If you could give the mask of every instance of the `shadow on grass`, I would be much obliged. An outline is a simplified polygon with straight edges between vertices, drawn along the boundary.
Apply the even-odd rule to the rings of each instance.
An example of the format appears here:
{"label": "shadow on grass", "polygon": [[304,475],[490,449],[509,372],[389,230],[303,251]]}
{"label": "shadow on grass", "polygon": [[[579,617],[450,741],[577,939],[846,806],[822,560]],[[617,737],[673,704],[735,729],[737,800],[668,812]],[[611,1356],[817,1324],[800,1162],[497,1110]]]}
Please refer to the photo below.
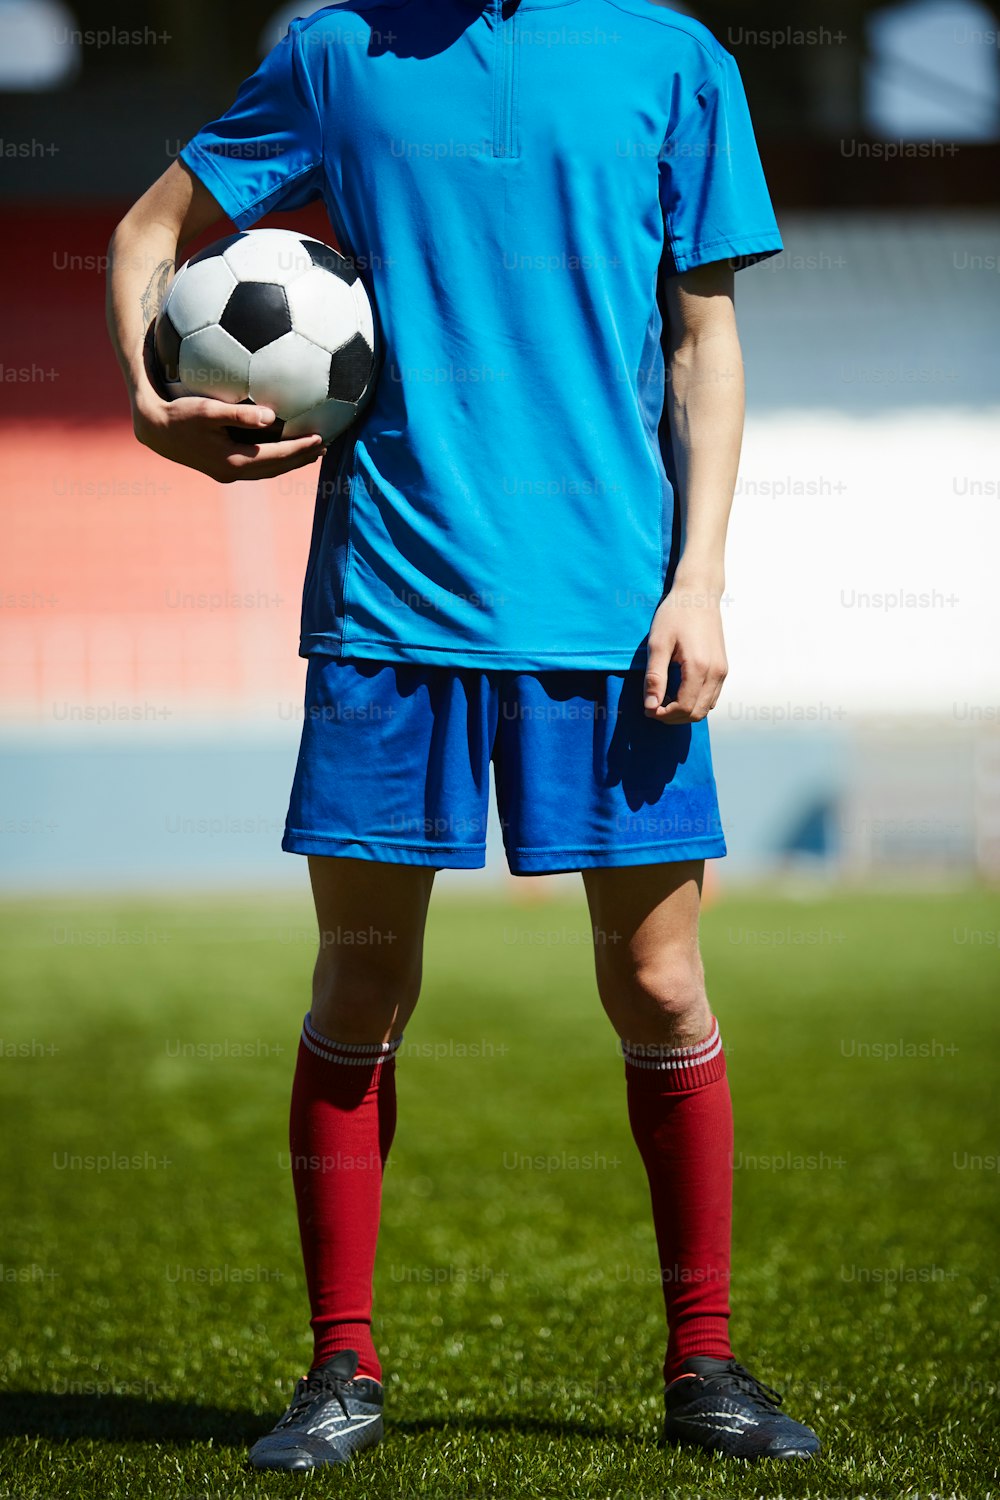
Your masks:
{"label": "shadow on grass", "polygon": [[[68,1442],[84,1438],[183,1445],[211,1441],[219,1448],[246,1447],[268,1430],[273,1418],[246,1410],[234,1410],[179,1401],[146,1400],[142,1396],[115,1392],[100,1395],[22,1391],[0,1392],[0,1438],[29,1437]],[[465,1414],[417,1420],[390,1421],[389,1436],[442,1432],[538,1434],[557,1437],[574,1436],[603,1439],[625,1439],[636,1434],[621,1428],[531,1416],[481,1416]]]}
{"label": "shadow on grass", "polygon": [[477,1416],[473,1414],[414,1420],[389,1421],[388,1435],[418,1435],[423,1433],[461,1431],[471,1433],[492,1433],[507,1432],[522,1435],[534,1434],[559,1437],[576,1436],[599,1439],[625,1440],[636,1435],[633,1429],[575,1421],[529,1416]]}
{"label": "shadow on grass", "polygon": [[139,1395],[112,1392],[105,1394],[54,1393],[26,1391],[0,1392],[0,1437],[38,1437],[64,1442],[84,1438],[177,1444],[191,1444],[210,1440],[222,1447],[247,1445],[269,1428],[268,1417],[246,1410],[224,1409],[190,1402],[146,1399]]}

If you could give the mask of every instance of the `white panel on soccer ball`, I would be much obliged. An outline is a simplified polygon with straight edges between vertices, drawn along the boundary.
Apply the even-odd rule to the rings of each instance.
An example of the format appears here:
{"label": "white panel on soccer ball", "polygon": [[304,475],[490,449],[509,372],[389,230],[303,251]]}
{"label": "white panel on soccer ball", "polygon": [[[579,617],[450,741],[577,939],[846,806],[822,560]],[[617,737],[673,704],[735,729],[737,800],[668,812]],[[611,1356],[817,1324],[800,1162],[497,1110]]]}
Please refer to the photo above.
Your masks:
{"label": "white panel on soccer ball", "polygon": [[236,241],[225,250],[224,259],[239,280],[272,282],[283,285],[294,280],[313,267],[313,262],[303,244],[301,236],[290,231],[277,229],[252,230],[243,238]]}
{"label": "white panel on soccer ball", "polygon": [[182,268],[170,289],[166,303],[171,320],[182,337],[219,321],[236,283],[236,278],[221,256],[212,256],[205,260]]}
{"label": "white panel on soccer ball", "polygon": [[220,327],[216,325],[195,332],[182,340],[179,358],[179,375],[184,386],[190,393],[229,402],[243,401],[249,393],[250,356],[247,350]]}
{"label": "white panel on soccer ball", "polygon": [[283,431],[283,437],[291,438],[318,433],[327,441],[337,437],[348,428],[358,415],[355,404],[329,398],[315,407],[286,422]]}
{"label": "white panel on soccer ball", "polygon": [[322,267],[315,266],[285,289],[293,329],[329,351],[337,350],[358,331],[356,304],[351,288],[338,277]]}
{"label": "white panel on soccer ball", "polygon": [[350,289],[356,306],[357,328],[374,351],[375,335],[372,308],[364,285],[359,276]]}
{"label": "white panel on soccer ball", "polygon": [[271,406],[279,417],[288,420],[318,405],[327,396],[330,374],[330,354],[299,334],[291,331],[255,352],[250,359],[250,395],[256,403]]}

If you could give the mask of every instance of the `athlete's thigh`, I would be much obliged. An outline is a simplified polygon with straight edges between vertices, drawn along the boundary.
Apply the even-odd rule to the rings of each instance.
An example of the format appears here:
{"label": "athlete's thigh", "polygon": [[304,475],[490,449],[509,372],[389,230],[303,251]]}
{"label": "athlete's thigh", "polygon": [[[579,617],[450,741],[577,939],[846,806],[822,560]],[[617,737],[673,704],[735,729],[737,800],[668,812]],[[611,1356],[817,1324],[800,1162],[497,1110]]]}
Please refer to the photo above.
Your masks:
{"label": "athlete's thigh", "polygon": [[636,866],[591,868],[582,871],[594,932],[595,956],[599,976],[613,980],[617,973],[624,978],[636,973],[656,974],[658,968],[676,973],[687,966],[700,973],[698,950],[698,927],[704,867],[703,859]]}
{"label": "athlete's thigh", "polygon": [[435,868],[350,858],[309,855],[308,864],[321,948],[360,952],[370,950],[390,961],[398,954],[419,956],[422,947],[427,911],[435,873]]}
{"label": "athlete's thigh", "polygon": [[602,1005],[618,1036],[631,1044],[675,1047],[698,1043],[707,1033],[711,1019],[698,944],[698,920],[704,861],[694,860],[641,866],[591,868],[583,872],[594,931],[596,977]]}
{"label": "athlete's thigh", "polygon": [[[426,918],[435,872],[433,868],[340,857],[310,855],[308,861],[318,928],[318,954],[313,984],[312,1021],[320,1031],[344,1041],[383,1040],[400,1033],[415,1006],[419,994]],[[367,1034],[386,1031],[386,1037]]]}

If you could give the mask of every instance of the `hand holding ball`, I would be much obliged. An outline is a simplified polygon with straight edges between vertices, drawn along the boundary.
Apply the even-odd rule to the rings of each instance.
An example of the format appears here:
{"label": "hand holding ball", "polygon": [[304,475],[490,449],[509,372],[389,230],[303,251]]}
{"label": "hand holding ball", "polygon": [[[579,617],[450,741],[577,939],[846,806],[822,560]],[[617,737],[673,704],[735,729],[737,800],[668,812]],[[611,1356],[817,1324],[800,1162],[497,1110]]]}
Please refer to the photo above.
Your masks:
{"label": "hand holding ball", "polygon": [[[232,403],[256,403],[273,408],[277,422],[252,438],[254,442],[319,434],[328,442],[349,428],[373,392],[377,362],[374,318],[367,292],[352,262],[327,245],[286,230],[266,229],[237,233],[216,242],[186,262],[174,278],[155,325],[154,349],[165,392],[170,399],[191,394]],[[247,429],[232,429],[233,436],[246,440]]]}

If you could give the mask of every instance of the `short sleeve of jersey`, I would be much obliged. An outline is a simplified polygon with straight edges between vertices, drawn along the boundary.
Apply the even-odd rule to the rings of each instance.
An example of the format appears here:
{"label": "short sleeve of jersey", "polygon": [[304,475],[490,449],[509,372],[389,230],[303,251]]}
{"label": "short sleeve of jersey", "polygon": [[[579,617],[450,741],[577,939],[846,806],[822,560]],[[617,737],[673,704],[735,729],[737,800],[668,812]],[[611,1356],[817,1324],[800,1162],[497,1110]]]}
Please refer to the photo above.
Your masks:
{"label": "short sleeve of jersey", "polygon": [[323,176],[323,148],[321,115],[304,59],[297,24],[293,23],[284,39],[269,53],[255,73],[243,83],[233,104],[222,117],[204,126],[180,151],[181,158],[208,188],[230,219],[245,230],[270,210],[299,208],[321,195]]}
{"label": "short sleeve of jersey", "polygon": [[732,260],[736,270],[779,252],[783,248],[760,161],[742,81],[734,58],[720,47],[714,59],[714,67],[663,142],[659,157],[660,199],[664,217],[666,266],[679,273],[716,260]]}

